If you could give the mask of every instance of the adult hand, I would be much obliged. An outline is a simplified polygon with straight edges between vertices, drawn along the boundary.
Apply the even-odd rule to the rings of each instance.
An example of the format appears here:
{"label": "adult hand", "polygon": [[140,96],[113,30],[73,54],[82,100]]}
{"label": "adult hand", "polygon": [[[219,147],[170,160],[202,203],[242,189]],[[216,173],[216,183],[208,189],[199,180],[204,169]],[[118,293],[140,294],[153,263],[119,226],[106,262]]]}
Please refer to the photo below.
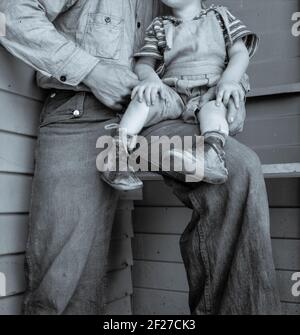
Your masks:
{"label": "adult hand", "polygon": [[130,96],[133,88],[137,86],[138,82],[139,82],[137,76],[128,68],[124,66],[113,64],[108,64],[98,63],[96,66],[84,80],[83,83],[90,88],[95,97],[103,103],[108,107],[114,110],[118,111],[122,110],[125,104],[130,100]]}
{"label": "adult hand", "polygon": [[233,99],[230,99],[228,105],[227,109],[228,109],[227,119],[229,124],[230,136],[234,136],[243,131],[246,115],[245,101],[241,101],[239,105],[239,108],[236,108],[235,103]]}
{"label": "adult hand", "polygon": [[[227,120],[229,125],[230,135],[234,136],[243,131],[246,115],[245,100],[239,102],[239,108],[237,108],[233,99],[231,98],[228,103],[227,108],[228,111],[227,116]],[[217,98],[216,97],[217,92],[216,87],[212,87],[203,95],[200,102],[200,106],[204,105],[210,101],[211,101]]]}
{"label": "adult hand", "polygon": [[216,103],[217,106],[220,106],[222,102],[227,108],[230,99],[233,99],[236,107],[238,110],[240,106],[240,102],[244,100],[245,96],[245,94],[240,84],[233,81],[220,81],[217,86],[217,90],[216,95],[217,96]]}

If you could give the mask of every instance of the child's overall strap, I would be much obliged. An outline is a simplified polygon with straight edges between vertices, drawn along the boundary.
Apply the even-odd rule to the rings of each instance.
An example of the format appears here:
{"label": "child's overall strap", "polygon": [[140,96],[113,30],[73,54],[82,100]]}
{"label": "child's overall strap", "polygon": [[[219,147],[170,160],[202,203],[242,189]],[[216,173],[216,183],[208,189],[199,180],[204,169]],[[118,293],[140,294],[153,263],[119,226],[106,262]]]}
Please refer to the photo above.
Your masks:
{"label": "child's overall strap", "polygon": [[232,39],[229,27],[229,21],[227,12],[227,8],[223,6],[217,6],[213,9],[220,15],[223,25],[223,27],[221,24],[221,27],[224,32],[224,39],[226,34],[228,37],[229,45],[232,45]]}

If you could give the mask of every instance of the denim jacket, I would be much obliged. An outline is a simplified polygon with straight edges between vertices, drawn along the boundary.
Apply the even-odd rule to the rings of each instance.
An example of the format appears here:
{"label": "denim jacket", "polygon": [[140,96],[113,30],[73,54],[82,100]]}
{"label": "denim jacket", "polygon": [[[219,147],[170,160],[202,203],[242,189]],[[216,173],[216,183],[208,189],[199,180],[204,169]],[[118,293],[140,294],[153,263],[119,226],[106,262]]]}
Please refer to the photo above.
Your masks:
{"label": "denim jacket", "polygon": [[0,42],[8,51],[34,68],[38,71],[38,84],[44,88],[70,89],[79,90],[87,89],[81,82],[98,62],[107,62],[130,67],[134,66],[132,56],[141,46],[146,28],[157,14],[159,9],[158,0],[0,0],[0,10],[6,17],[6,37],[0,37]]}

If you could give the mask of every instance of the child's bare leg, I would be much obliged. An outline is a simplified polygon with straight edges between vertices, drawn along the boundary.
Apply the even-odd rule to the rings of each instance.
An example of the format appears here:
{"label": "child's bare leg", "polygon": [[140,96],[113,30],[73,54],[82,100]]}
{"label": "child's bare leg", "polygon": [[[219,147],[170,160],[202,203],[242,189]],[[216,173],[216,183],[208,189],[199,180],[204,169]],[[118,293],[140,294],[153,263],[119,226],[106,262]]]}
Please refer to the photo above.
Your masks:
{"label": "child's bare leg", "polygon": [[145,125],[149,115],[150,107],[145,103],[147,102],[139,102],[135,97],[129,105],[120,123],[120,128],[124,129],[128,135],[133,136],[138,134],[141,132]]}
{"label": "child's bare leg", "polygon": [[205,181],[209,183],[218,184],[226,182],[228,178],[228,172],[226,168],[224,147],[229,133],[229,126],[226,118],[227,116],[227,108],[222,104],[217,107],[215,101],[211,101],[202,107],[198,115],[200,126],[201,135],[204,136],[205,146]]}
{"label": "child's bare leg", "polygon": [[218,107],[215,102],[216,101],[211,101],[202,107],[198,115],[198,119],[200,124],[200,130],[202,135],[206,138],[210,136],[215,136],[219,138],[222,142],[223,146],[225,145],[225,141],[229,134],[229,126],[226,118],[227,116],[227,111],[226,107],[222,104]]}

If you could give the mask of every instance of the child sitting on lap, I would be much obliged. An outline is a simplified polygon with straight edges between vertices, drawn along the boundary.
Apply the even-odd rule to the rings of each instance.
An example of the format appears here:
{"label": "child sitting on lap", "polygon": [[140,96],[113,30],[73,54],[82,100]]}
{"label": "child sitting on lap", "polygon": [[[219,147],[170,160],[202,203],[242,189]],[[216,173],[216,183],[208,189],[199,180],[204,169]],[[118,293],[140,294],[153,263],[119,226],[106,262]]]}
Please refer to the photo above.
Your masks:
{"label": "child sitting on lap", "polygon": [[[206,9],[203,0],[160,0],[172,10],[172,16],[156,17],[146,32],[145,43],[141,50],[134,56],[138,59],[135,70],[141,83],[132,91],[132,100],[121,120],[119,128],[123,131],[123,135],[117,135],[115,141],[118,147],[122,146],[122,137],[125,132],[129,144],[144,128],[166,120],[182,117],[187,123],[199,123],[200,130],[206,144],[205,157],[205,182],[219,184],[227,181],[228,173],[225,164],[224,146],[229,135],[229,126],[227,118],[228,105],[231,98],[234,102],[235,106],[238,110],[247,90],[247,85],[242,85],[247,79],[245,74],[249,64],[249,60],[254,54],[257,48],[258,40],[257,36],[249,31],[243,23],[237,19],[223,6],[211,6]],[[122,190],[132,190],[142,187],[142,183],[130,169],[126,172],[117,172],[107,171],[102,174],[102,179],[115,189]],[[122,152],[128,155],[129,149],[125,147]],[[211,96],[209,101],[203,97]]]}

